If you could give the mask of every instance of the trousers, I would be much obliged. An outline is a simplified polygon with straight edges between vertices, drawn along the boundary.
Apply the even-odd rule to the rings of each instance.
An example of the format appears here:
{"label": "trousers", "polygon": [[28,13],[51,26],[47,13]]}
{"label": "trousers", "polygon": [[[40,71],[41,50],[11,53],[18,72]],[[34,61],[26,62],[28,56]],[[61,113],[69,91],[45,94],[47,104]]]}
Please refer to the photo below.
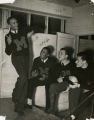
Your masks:
{"label": "trousers", "polygon": [[13,103],[14,101],[15,106],[15,110],[19,112],[23,111],[24,109],[24,107],[27,102],[27,94],[28,80],[27,82],[28,74],[28,62],[29,64],[28,60],[28,56],[13,56],[12,59],[12,63],[15,68],[17,73],[18,73],[19,77],[17,78],[17,82],[16,82],[14,90],[13,88],[12,99]]}
{"label": "trousers", "polygon": [[50,105],[49,91],[49,84],[44,81],[42,81],[37,78],[32,78],[34,79],[29,79],[28,92],[28,98],[32,99],[35,89],[37,86],[45,86],[46,94],[46,109],[48,109]]}
{"label": "trousers", "polygon": [[[83,93],[83,90],[81,90],[81,96],[80,96],[80,101],[79,104],[83,102],[83,104],[78,107],[77,108],[73,113],[78,118],[78,120],[82,119],[81,120],[86,120],[86,118],[88,118],[92,116],[92,101],[94,101],[94,95],[92,96],[87,100],[85,102],[83,102],[93,92],[90,91],[85,93]],[[94,111],[93,112],[94,113]],[[94,107],[94,106],[93,106]],[[94,108],[93,108],[94,109]]]}
{"label": "trousers", "polygon": [[[69,83],[65,82],[61,82],[63,83],[56,83],[51,85],[50,90],[50,102],[51,104],[50,109],[55,110],[53,111],[57,112],[57,105],[58,101],[59,93],[66,90],[69,85]],[[75,109],[79,102],[80,90],[80,88],[73,88],[75,89],[70,89],[69,92],[69,109],[70,113]]]}

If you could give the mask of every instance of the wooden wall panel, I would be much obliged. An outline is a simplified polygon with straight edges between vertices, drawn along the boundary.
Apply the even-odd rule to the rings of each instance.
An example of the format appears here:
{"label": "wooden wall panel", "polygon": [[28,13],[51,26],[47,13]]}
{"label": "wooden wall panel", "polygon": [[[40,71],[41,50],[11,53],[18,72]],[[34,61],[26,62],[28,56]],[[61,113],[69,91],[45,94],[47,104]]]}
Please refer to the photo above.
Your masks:
{"label": "wooden wall panel", "polygon": [[56,4],[55,3],[51,3],[46,1],[38,0],[16,0],[14,4],[10,5],[12,4],[8,4],[8,6],[14,7],[17,8],[15,7],[20,8],[21,8],[29,10],[31,10],[44,13],[56,15],[63,17],[61,16],[68,17],[72,17],[72,8],[70,7],[65,6]]}
{"label": "wooden wall panel", "polygon": [[94,51],[94,40],[88,40],[80,39],[79,44],[79,52],[84,50],[87,49],[93,49]]}

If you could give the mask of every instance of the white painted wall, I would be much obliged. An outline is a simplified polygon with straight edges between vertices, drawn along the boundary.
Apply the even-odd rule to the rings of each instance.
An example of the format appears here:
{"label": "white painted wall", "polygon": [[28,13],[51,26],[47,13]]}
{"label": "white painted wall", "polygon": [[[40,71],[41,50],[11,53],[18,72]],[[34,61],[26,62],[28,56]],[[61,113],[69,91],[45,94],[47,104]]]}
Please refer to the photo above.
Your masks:
{"label": "white painted wall", "polygon": [[77,35],[87,35],[94,34],[94,14],[92,17],[91,13],[94,12],[94,7],[90,5],[85,5],[83,6],[77,7],[73,9],[73,13],[72,20],[68,21],[66,27],[66,32],[69,33]]}
{"label": "white painted wall", "polygon": [[76,7],[73,11],[73,14],[72,25],[73,33],[80,35],[78,34],[82,35],[81,34],[83,35],[84,34],[94,34],[94,16],[91,15],[91,14],[94,9],[94,6],[92,9],[92,6],[88,5],[85,6],[77,8]]}
{"label": "white painted wall", "polygon": [[0,55],[1,63],[2,63],[0,67],[0,79],[1,77],[0,82],[0,97],[4,98],[7,97],[5,98],[11,97],[13,89],[15,85],[16,79],[17,81],[18,73],[17,75],[16,71],[11,62],[11,56],[6,55],[5,50],[5,36],[8,32],[8,29],[3,29],[5,30],[1,29],[0,32],[0,44],[1,42],[0,47]]}
{"label": "white painted wall", "polygon": [[0,97],[1,95],[1,90],[2,78],[2,45],[3,35],[2,37],[3,33],[3,31],[4,30],[0,29]]}
{"label": "white painted wall", "polygon": [[70,7],[65,6],[56,4],[54,3],[49,2],[41,0],[15,0],[17,1],[13,4],[7,4],[10,6],[14,7],[21,8],[29,10],[32,10],[44,13],[51,14],[55,15],[68,17],[72,17],[72,8]]}

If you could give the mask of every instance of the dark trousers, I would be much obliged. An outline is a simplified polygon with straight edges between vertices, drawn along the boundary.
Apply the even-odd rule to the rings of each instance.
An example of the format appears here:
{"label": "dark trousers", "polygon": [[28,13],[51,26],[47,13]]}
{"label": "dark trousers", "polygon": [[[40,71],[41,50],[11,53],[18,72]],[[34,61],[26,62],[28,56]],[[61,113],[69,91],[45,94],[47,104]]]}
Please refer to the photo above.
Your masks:
{"label": "dark trousers", "polygon": [[78,120],[82,119],[80,120],[86,120],[87,117],[88,119],[91,115],[92,109],[92,100],[94,97],[94,96],[90,97],[87,101],[84,102],[83,101],[91,94],[91,91],[84,93],[83,94],[83,89],[81,92],[80,100],[79,104],[81,104],[83,102],[83,104],[78,107],[74,112],[73,114],[78,118]]}
{"label": "dark trousers", "polygon": [[80,97],[80,90],[81,92],[80,88],[81,87],[77,88],[74,88],[69,90],[69,110],[71,115],[74,110],[75,110],[79,103]]}
{"label": "dark trousers", "polygon": [[49,84],[44,81],[42,81],[37,78],[32,78],[34,79],[29,79],[28,83],[29,81],[28,88],[28,98],[33,99],[34,95],[33,97],[35,90],[35,88],[38,86],[44,86],[45,84],[46,97],[46,109],[48,109],[50,105],[49,94]]}
{"label": "dark trousers", "polygon": [[15,110],[19,112],[23,111],[24,109],[24,107],[27,102],[27,89],[28,83],[27,79],[28,75],[28,56],[13,56],[12,59],[12,63],[16,70],[19,76],[17,79],[17,81],[15,85],[15,86],[14,90],[13,88],[12,99],[15,104]]}
{"label": "dark trousers", "polygon": [[[61,83],[56,83],[51,85],[50,90],[50,95],[51,109],[55,110],[56,112],[57,110],[57,105],[58,101],[59,93],[66,90],[69,85],[67,82],[63,82]],[[69,92],[69,109],[70,113],[75,109],[78,104],[79,100],[80,92],[80,88],[73,88],[75,89],[70,89]]]}
{"label": "dark trousers", "polygon": [[59,111],[58,110],[57,106],[58,102],[59,93],[66,90],[69,84],[67,82],[63,82],[61,83],[53,83],[50,87],[49,91],[50,95],[50,111],[55,112]]}

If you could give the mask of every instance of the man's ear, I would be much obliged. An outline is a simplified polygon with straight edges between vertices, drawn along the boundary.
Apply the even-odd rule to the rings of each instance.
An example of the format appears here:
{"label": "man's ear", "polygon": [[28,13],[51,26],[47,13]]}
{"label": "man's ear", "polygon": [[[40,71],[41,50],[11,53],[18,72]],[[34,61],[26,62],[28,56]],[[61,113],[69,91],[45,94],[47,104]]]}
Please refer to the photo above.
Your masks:
{"label": "man's ear", "polygon": [[66,55],[66,58],[68,58],[68,55]]}

